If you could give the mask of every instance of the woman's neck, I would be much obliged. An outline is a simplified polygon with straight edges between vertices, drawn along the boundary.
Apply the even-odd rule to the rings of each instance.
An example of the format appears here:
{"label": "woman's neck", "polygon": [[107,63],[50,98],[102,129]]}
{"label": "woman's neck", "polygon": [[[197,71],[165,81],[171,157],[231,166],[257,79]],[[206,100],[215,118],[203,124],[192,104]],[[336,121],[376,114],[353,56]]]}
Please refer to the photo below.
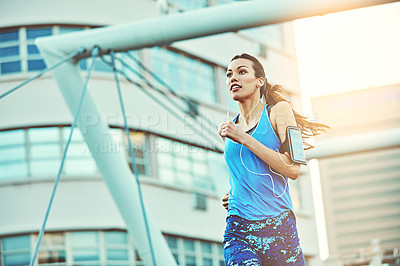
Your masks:
{"label": "woman's neck", "polygon": [[239,102],[240,117],[240,121],[247,125],[251,122],[254,118],[259,116],[259,110],[262,109],[262,104],[259,99],[253,99],[242,102]]}

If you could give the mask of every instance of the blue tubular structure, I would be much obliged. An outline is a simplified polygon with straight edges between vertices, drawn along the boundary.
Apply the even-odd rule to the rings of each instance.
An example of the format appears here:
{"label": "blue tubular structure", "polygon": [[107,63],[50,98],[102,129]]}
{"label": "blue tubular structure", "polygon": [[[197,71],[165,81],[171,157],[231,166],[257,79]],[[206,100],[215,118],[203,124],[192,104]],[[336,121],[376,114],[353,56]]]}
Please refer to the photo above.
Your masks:
{"label": "blue tubular structure", "polygon": [[39,77],[48,72],[59,66],[67,61],[80,54],[84,53],[86,49],[82,48],[81,49],[65,57],[55,64],[41,71],[37,74],[30,78],[26,80],[12,89],[0,95],[0,99],[8,95],[25,85]]}
{"label": "blue tubular structure", "polygon": [[125,131],[128,141],[129,148],[132,164],[133,169],[137,185],[138,192],[144,221],[148,240],[149,247],[151,254],[153,266],[156,266],[156,262],[155,258],[154,249],[152,243],[149,226],[148,222],[145,208],[140,184],[138,171],[136,163],[134,150],[132,144],[130,137],[126,116],[122,95],[115,65],[115,55],[113,51],[111,51],[112,66],[115,79],[117,87],[121,109],[123,115]]}
{"label": "blue tubular structure", "polygon": [[51,207],[54,199],[56,190],[58,185],[63,168],[68,150],[72,137],[74,129],[76,126],[77,121],[83,101],[87,89],[87,85],[90,77],[91,70],[92,71],[94,66],[95,60],[99,53],[99,48],[95,47],[92,52],[93,61],[89,69],[87,77],[83,87],[81,96],[80,97],[78,106],[76,110],[73,122],[71,126],[71,129],[68,140],[66,144],[58,173],[55,182],[53,189],[45,216],[38,238],[34,253],[31,261],[29,266],[33,266],[37,256],[39,248],[45,229],[46,225],[50,212]]}

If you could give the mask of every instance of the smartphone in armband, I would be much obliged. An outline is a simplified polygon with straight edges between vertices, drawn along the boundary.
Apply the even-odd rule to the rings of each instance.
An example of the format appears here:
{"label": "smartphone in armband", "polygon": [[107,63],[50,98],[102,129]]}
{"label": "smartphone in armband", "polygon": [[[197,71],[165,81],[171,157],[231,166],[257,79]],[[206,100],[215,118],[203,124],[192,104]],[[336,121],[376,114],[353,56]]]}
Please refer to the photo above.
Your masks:
{"label": "smartphone in armband", "polygon": [[307,165],[307,161],[306,160],[303,146],[302,135],[301,131],[299,128],[292,126],[288,126],[286,130],[286,137],[284,150],[288,152],[290,157],[293,162],[305,165]]}

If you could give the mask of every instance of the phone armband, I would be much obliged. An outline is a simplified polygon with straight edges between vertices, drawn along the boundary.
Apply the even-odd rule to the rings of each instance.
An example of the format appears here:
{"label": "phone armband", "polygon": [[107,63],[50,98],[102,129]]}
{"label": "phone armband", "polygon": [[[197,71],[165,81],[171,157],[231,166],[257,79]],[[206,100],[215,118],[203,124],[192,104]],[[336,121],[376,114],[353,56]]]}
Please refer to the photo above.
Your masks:
{"label": "phone armband", "polygon": [[288,152],[288,153],[290,157],[293,162],[305,165],[307,165],[307,162],[305,156],[303,144],[301,131],[299,128],[292,126],[288,126],[286,129],[286,138],[284,142],[283,142],[281,146],[280,151],[282,153]]}

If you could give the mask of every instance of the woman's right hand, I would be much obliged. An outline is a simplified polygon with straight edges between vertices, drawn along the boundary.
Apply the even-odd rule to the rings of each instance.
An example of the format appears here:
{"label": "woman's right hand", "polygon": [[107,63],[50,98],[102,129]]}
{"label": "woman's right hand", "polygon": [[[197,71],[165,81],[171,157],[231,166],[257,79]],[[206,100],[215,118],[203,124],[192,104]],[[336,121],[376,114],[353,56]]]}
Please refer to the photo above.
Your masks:
{"label": "woman's right hand", "polygon": [[228,210],[229,204],[228,205],[229,195],[229,191],[222,199],[222,206],[227,210]]}
{"label": "woman's right hand", "polygon": [[219,125],[218,129],[218,133],[224,141],[224,139],[226,138],[221,135],[222,133],[222,128],[225,122],[223,122]]}

